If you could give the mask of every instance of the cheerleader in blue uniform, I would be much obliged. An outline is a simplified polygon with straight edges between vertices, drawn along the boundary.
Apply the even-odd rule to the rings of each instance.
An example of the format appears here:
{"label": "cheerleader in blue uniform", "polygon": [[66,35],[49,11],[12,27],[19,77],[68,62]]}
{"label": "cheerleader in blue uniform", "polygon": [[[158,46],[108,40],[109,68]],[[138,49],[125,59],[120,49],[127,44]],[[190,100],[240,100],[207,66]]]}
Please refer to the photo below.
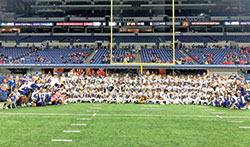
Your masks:
{"label": "cheerleader in blue uniform", "polygon": [[231,95],[231,105],[230,109],[235,109],[238,102],[236,101],[238,100],[234,92],[232,92]]}
{"label": "cheerleader in blue uniform", "polygon": [[46,94],[45,89],[41,88],[41,90],[40,90],[36,104],[38,106],[47,106],[45,104]]}
{"label": "cheerleader in blue uniform", "polygon": [[237,97],[237,101],[238,103],[236,105],[236,109],[238,109],[242,110],[246,109],[246,104],[243,96],[241,96],[241,92],[239,91],[238,90]]}

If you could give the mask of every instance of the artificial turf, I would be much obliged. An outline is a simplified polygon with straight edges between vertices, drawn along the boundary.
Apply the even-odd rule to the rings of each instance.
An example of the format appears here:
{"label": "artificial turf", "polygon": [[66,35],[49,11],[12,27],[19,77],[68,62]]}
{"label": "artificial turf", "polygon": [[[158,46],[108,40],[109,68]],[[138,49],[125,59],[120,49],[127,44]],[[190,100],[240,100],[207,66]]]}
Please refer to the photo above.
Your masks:
{"label": "artificial turf", "polygon": [[[100,104],[102,109],[98,110],[100,112],[89,112],[89,110],[96,110],[94,104],[83,104],[72,104],[61,106],[54,106],[30,108],[25,108],[6,110],[0,110],[0,147],[11,147],[16,146],[21,147],[25,147],[29,146],[34,147],[44,146],[48,147],[61,146],[97,146],[106,147],[115,146],[113,147],[135,146],[142,147],[147,146],[151,147],[160,146],[185,146],[189,147],[201,146],[205,147],[224,146],[250,146],[250,129],[240,129],[239,126],[250,126],[250,110],[232,110],[224,108],[206,107],[202,107],[191,105],[152,105],[130,104]],[[51,139],[72,139],[72,142],[52,142]],[[63,133],[64,130],[80,130],[80,133]],[[219,115],[224,118],[219,118],[211,112],[225,112]],[[76,118],[93,118],[89,121],[79,120]],[[83,123],[89,126],[71,126],[71,124],[81,124]],[[235,116],[238,118],[225,118],[222,116]],[[229,121],[244,121],[241,123],[233,123]],[[245,118],[238,119],[239,116],[245,116]],[[95,117],[91,116],[96,113]]]}

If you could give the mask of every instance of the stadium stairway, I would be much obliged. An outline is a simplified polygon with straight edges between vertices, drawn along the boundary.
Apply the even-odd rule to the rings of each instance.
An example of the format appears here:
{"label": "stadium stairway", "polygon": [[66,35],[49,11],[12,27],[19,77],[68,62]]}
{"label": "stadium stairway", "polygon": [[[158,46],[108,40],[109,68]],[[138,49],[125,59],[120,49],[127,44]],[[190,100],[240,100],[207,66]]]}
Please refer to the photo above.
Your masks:
{"label": "stadium stairway", "polygon": [[158,37],[158,38],[162,44],[163,43],[166,41],[163,37],[162,37]]}
{"label": "stadium stairway", "polygon": [[193,58],[184,51],[185,50],[180,49],[179,50],[187,59],[187,60],[191,59],[194,64],[200,64],[198,62],[193,59],[195,58]]}
{"label": "stadium stairway", "polygon": [[217,42],[219,41],[210,36],[207,36],[209,39],[215,42]]}
{"label": "stadium stairway", "polygon": [[18,41],[17,39],[16,41],[16,45],[20,45],[20,44],[22,41],[27,39],[31,37],[30,36],[27,36],[23,37],[19,37]]}
{"label": "stadium stairway", "polygon": [[93,58],[93,57],[98,51],[98,49],[97,49],[93,51],[87,58],[84,63],[86,63]]}
{"label": "stadium stairway", "polygon": [[136,54],[136,63],[142,63],[142,57],[140,52],[136,52],[135,56]]}
{"label": "stadium stairway", "polygon": [[22,42],[22,41],[27,39],[31,37],[30,36],[26,36],[18,40],[18,42]]}
{"label": "stadium stairway", "polygon": [[34,54],[36,52],[31,50],[30,51],[23,55],[17,58],[14,59],[20,60],[18,59],[24,58],[29,56],[29,54]]}

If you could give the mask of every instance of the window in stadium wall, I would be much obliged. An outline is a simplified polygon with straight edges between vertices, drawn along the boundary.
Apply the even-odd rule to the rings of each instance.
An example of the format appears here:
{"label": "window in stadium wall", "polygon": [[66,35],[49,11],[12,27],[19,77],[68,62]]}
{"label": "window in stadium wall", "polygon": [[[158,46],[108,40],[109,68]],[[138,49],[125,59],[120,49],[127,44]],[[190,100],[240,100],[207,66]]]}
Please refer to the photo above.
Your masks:
{"label": "window in stadium wall", "polygon": [[248,27],[243,27],[243,32],[250,32],[250,28]]}
{"label": "window in stadium wall", "polygon": [[139,29],[132,29],[124,28],[120,28],[120,32],[123,33],[138,33],[139,31]]}
{"label": "window in stadium wall", "polygon": [[36,28],[36,32],[39,33],[49,33],[53,30],[50,28]]}
{"label": "window in stadium wall", "polygon": [[221,27],[208,27],[207,30],[209,32],[223,32],[223,28]]}
{"label": "window in stadium wall", "polygon": [[181,32],[187,32],[187,28],[180,27],[176,27],[175,30]]}
{"label": "window in stadium wall", "polygon": [[20,33],[21,29],[20,31],[20,28],[1,28],[0,31],[2,33],[18,33],[16,32]]}
{"label": "window in stadium wall", "polygon": [[235,26],[231,27],[225,27],[225,32],[242,32],[242,28],[239,26]]}
{"label": "window in stadium wall", "polygon": [[160,27],[159,28],[155,28],[154,31],[154,32],[158,33],[157,32],[163,33],[161,32],[170,32],[171,30],[171,28],[169,28],[163,27],[165,28]]}
{"label": "window in stadium wall", "polygon": [[206,32],[206,27],[201,26],[197,27],[196,26],[192,26],[191,28],[190,26],[190,31],[195,32]]}
{"label": "window in stadium wall", "polygon": [[60,27],[56,27],[55,29],[54,27],[54,32],[57,33],[67,33],[68,31],[69,30],[65,27],[66,28]]}
{"label": "window in stadium wall", "polygon": [[139,29],[134,29],[124,28],[120,28],[120,32],[123,33],[140,33],[138,32],[143,33],[152,32],[152,29],[148,28],[147,29],[143,28]]}
{"label": "window in stadium wall", "polygon": [[148,29],[140,29],[139,32],[142,33],[150,33],[154,31],[150,28],[146,28]]}
{"label": "window in stadium wall", "polygon": [[[110,33],[110,28],[104,28],[104,33]],[[119,29],[117,28],[113,28],[113,33],[118,33]]]}
{"label": "window in stadium wall", "polygon": [[81,27],[77,28],[79,27],[73,27],[75,28],[70,28],[70,33],[80,33],[85,32],[85,28],[79,28]]}

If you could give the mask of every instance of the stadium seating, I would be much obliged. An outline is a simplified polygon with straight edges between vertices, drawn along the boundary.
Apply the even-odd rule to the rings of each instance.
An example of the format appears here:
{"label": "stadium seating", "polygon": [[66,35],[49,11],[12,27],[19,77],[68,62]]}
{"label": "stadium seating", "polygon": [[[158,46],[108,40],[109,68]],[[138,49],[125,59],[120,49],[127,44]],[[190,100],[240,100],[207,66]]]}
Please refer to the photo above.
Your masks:
{"label": "stadium seating", "polygon": [[[31,53],[31,49],[30,49],[26,47],[15,48],[13,47],[14,48],[10,47],[5,47],[7,48],[2,48],[0,49],[0,53],[4,55],[5,56],[10,57],[11,55],[12,59],[16,59],[28,54],[30,51]],[[6,60],[9,61],[9,59]],[[1,56],[0,58],[1,60]],[[3,56],[2,58],[4,58]]]}
{"label": "stadium seating", "polygon": [[[70,42],[88,42],[105,41],[109,41],[111,37],[107,36],[0,36],[0,41],[13,41],[29,43],[49,41]],[[202,43],[213,43],[221,41],[225,41],[246,42],[250,42],[250,36],[176,36],[175,39],[182,42],[187,43],[193,43],[197,42]],[[156,43],[168,41],[172,41],[172,36],[114,36],[114,42],[121,43]]]}
{"label": "stadium seating", "polygon": [[[102,64],[102,60],[104,56],[108,57],[109,59],[110,55],[110,49],[99,49],[97,53],[93,56],[92,61],[93,59],[93,64]],[[128,50],[124,49],[122,50],[118,49],[114,49],[113,52],[113,62],[116,62],[118,57],[118,56],[122,55],[120,56],[124,56],[127,54],[125,53],[130,53],[135,54],[135,52],[131,49],[126,49]],[[124,58],[120,58],[119,64],[120,63],[124,63]],[[134,60],[135,62],[135,59]]]}
{"label": "stadium seating", "polygon": [[[58,64],[69,63],[74,64],[84,63],[87,58],[94,50],[86,48],[84,49],[77,49],[61,48],[40,50],[34,51],[27,47],[17,47],[19,48],[11,47],[6,47],[4,48],[0,48],[0,52],[2,55],[0,59],[6,61],[3,63],[7,63],[16,59],[22,63],[28,64],[37,63],[37,59],[41,58],[47,61],[45,63],[54,63]],[[194,59],[197,58],[198,64],[229,64],[229,59],[233,62],[230,64],[249,64],[250,58],[250,53],[242,53],[242,50],[238,49],[218,49],[198,48],[188,50],[187,54]],[[172,56],[173,54],[172,50],[162,49],[142,49],[141,52],[142,63],[152,63],[152,57],[159,57],[160,60],[164,60],[164,63],[171,63],[173,58]],[[113,49],[113,62],[124,63],[124,58],[128,52],[135,56],[135,51],[131,49]],[[110,49],[104,49],[100,48],[93,56],[91,59],[93,64],[102,64],[103,59],[105,56],[108,60],[110,57]],[[178,49],[175,53],[176,55],[176,61],[180,59],[186,59],[186,56],[182,54]],[[85,54],[83,55],[71,55],[74,53],[80,53]],[[235,57],[240,60],[240,63],[236,62]],[[135,62],[137,58],[133,57],[133,62]],[[77,62],[75,62],[74,56],[76,56]],[[213,62],[209,62],[212,58]],[[208,61],[208,63],[205,62]]]}
{"label": "stadium seating", "polygon": [[87,42],[104,41],[108,39],[108,38],[104,36],[31,36],[27,38],[22,41],[23,42],[38,42],[51,41],[68,42]]}
{"label": "stadium seating", "polygon": [[[214,42],[216,41],[211,39],[211,38],[203,36],[176,36],[175,39],[182,42],[192,43],[196,42],[209,43]],[[164,41],[170,41],[174,40],[172,38],[172,36],[164,36],[166,37],[162,37]]]}
{"label": "stadium seating", "polygon": [[[74,63],[74,56],[72,57],[67,56],[70,54],[77,53],[86,53],[88,54],[84,57],[86,58],[79,57],[76,59],[80,60],[79,63],[82,61],[85,61],[88,56],[89,55],[93,52],[92,51],[91,49],[47,49],[49,50],[40,51],[40,50],[30,56],[26,56],[25,59],[24,63],[30,63],[28,64],[35,63],[38,57],[38,56],[43,58],[47,60],[49,63],[49,61],[56,64],[62,64],[65,60],[68,63]],[[61,58],[62,56],[64,57],[63,59]]]}
{"label": "stadium seating", "polygon": [[[240,54],[240,50],[238,49],[193,49],[187,53],[193,58],[197,57],[198,57],[198,58],[197,62],[201,64],[204,64],[210,57],[211,59],[210,55],[212,54],[215,55],[211,58],[214,60],[214,64],[222,64],[226,59],[225,57],[226,55],[231,53],[237,55],[235,56],[239,56]],[[247,61],[248,63],[249,59],[250,58],[244,57],[246,58],[242,57],[240,58],[244,61]]]}
{"label": "stadium seating", "polygon": [[211,38],[215,39],[213,40],[222,41],[228,41],[243,42],[250,42],[250,36],[212,36]]}
{"label": "stadium seating", "polygon": [[17,41],[21,40],[25,38],[24,36],[0,36],[0,41]]}
{"label": "stadium seating", "polygon": [[99,49],[97,53],[92,57],[93,63],[94,64],[101,64],[102,62],[102,57],[105,56],[109,56],[108,49]]}
{"label": "stadium seating", "polygon": [[[155,57],[160,57],[160,59],[165,61],[165,63],[167,62],[171,63],[173,60],[173,52],[172,50],[160,49],[144,49],[141,51],[142,55],[142,61],[145,63],[151,63],[151,58],[157,56]],[[180,51],[176,50],[176,60],[179,60],[181,58],[185,58],[185,57]]]}
{"label": "stadium seating", "polygon": [[115,40],[115,42],[120,43],[146,43],[144,42],[149,43],[149,42],[152,43],[158,43],[161,41],[157,38],[159,37],[151,36],[117,36]]}

